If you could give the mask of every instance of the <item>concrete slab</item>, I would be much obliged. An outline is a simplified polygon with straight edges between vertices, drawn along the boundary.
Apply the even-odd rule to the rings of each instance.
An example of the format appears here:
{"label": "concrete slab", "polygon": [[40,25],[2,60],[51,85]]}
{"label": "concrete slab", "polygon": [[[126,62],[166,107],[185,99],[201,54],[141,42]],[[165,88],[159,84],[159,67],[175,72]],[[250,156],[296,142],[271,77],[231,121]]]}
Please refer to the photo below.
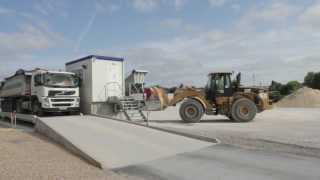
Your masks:
{"label": "concrete slab", "polygon": [[[56,134],[72,144],[74,148],[78,148],[83,153],[88,155],[101,164],[103,168],[118,168],[140,163],[146,162],[186,152],[190,152],[214,145],[211,143],[205,142],[189,138],[152,129],[144,127],[93,116],[66,116],[64,117],[48,117],[39,119],[41,122],[50,129],[55,131]],[[44,127],[43,131],[46,131]]]}
{"label": "concrete slab", "polygon": [[216,179],[221,180],[248,180],[252,179],[265,180],[299,180],[303,179],[314,180],[320,180],[320,174],[319,169],[320,163],[320,159],[286,154],[243,149],[221,144],[213,147],[209,147],[196,151],[177,155],[170,157],[136,165],[117,169],[112,169],[122,175],[125,175],[128,179],[161,180],[195,180],[199,179],[204,180],[212,180]]}

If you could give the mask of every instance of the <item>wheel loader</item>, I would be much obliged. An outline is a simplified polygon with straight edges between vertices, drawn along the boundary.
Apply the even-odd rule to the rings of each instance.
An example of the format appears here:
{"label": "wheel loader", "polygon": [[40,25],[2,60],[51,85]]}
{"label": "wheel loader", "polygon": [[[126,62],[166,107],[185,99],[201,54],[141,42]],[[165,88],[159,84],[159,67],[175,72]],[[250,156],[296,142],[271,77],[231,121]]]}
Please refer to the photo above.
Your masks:
{"label": "wheel loader", "polygon": [[259,113],[271,107],[267,90],[251,87],[243,87],[240,85],[241,79],[241,73],[237,75],[235,80],[231,80],[233,72],[217,72],[208,74],[208,82],[205,88],[185,87],[175,88],[172,97],[169,97],[165,89],[157,87],[148,88],[146,95],[147,99],[146,104],[150,101],[150,102],[155,100],[159,102],[159,107],[155,110],[163,110],[170,106],[176,106],[178,103],[183,102],[180,106],[179,113],[182,120],[188,123],[195,123],[200,121],[204,114],[211,115],[223,115],[236,122],[248,122],[254,119],[257,113]]}

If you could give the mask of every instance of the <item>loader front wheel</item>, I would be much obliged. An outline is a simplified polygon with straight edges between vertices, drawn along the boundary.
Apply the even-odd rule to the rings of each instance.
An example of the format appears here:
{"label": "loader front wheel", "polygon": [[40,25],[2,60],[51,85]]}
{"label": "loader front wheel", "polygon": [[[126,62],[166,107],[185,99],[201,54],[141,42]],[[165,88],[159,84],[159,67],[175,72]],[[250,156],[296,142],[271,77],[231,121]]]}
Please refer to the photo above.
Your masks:
{"label": "loader front wheel", "polygon": [[201,104],[201,103],[196,100],[192,99],[186,99],[188,100],[184,101],[180,107],[179,113],[182,120],[187,123],[196,123],[200,121],[204,113],[204,110]]}
{"label": "loader front wheel", "polygon": [[235,101],[232,106],[231,113],[231,119],[237,122],[247,122],[252,121],[255,117],[258,111],[256,106],[254,102],[249,99],[245,98],[242,98]]}

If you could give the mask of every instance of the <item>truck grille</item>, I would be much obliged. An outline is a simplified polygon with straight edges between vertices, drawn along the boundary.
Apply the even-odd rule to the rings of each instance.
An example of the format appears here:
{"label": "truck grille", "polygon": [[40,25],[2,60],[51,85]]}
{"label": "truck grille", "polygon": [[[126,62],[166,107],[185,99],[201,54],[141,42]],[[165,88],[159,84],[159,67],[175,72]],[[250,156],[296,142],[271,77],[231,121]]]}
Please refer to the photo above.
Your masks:
{"label": "truck grille", "polygon": [[51,102],[72,102],[75,100],[73,99],[51,99]]}
{"label": "truck grille", "polygon": [[71,104],[69,103],[64,103],[62,104],[53,104],[54,107],[58,107],[71,106]]}
{"label": "truck grille", "polygon": [[75,93],[75,91],[49,91],[49,96],[52,97],[56,96],[57,95],[61,96],[66,95],[74,95]]}

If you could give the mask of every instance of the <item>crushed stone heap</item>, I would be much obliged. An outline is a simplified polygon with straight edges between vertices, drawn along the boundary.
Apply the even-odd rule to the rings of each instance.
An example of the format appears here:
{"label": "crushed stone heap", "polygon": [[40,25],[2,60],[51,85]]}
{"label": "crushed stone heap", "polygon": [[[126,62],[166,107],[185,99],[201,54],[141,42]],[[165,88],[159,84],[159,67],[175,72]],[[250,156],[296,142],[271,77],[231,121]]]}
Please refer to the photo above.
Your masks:
{"label": "crushed stone heap", "polygon": [[285,97],[274,106],[278,107],[290,107],[309,108],[320,108],[320,90],[313,89],[311,88],[310,88],[305,87],[301,88],[295,92]]}

